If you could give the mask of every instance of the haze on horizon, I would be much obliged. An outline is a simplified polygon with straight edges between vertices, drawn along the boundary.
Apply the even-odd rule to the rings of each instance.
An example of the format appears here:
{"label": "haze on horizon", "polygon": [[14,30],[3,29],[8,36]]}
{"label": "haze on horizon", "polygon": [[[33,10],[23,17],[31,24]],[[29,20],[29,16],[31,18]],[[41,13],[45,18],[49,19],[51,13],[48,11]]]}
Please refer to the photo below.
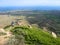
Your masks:
{"label": "haze on horizon", "polygon": [[60,0],[0,0],[0,7],[11,6],[56,6],[60,7]]}

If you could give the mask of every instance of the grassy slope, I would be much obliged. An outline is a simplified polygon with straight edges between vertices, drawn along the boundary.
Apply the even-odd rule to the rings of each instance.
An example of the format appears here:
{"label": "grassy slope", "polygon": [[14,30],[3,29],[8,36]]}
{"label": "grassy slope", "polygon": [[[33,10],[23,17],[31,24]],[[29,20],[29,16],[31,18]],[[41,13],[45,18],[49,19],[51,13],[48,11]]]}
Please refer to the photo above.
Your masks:
{"label": "grassy slope", "polygon": [[60,45],[60,40],[58,39],[53,38],[48,32],[45,32],[41,29],[34,27],[32,29],[28,27],[22,27],[16,26],[18,27],[14,27],[11,31],[19,41],[20,40],[22,39],[21,36],[25,37],[24,38],[24,43],[27,45]]}

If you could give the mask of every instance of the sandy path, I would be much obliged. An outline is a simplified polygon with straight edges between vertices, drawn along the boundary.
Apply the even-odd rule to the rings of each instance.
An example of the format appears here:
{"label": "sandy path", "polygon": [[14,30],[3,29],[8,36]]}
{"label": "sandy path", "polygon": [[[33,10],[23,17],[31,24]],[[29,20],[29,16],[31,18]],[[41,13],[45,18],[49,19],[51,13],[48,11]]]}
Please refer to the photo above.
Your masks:
{"label": "sandy path", "polygon": [[0,29],[2,31],[6,33],[6,35],[4,35],[0,36],[0,45],[5,45],[3,44],[8,43],[6,42],[10,39],[8,38],[12,36],[11,35],[10,31],[7,31],[7,32],[2,29]]}

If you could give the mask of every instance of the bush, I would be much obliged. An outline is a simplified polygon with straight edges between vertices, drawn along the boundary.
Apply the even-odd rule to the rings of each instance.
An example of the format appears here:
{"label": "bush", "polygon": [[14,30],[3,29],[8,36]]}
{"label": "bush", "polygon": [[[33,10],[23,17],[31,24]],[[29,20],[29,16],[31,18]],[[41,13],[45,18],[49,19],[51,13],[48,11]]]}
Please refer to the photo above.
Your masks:
{"label": "bush", "polygon": [[36,27],[31,29],[26,27],[16,27],[10,31],[15,35],[16,38],[20,40],[21,38],[20,39],[21,34],[24,38],[24,40],[25,44],[30,45],[60,45],[60,41],[52,37],[53,36],[48,33],[49,32],[45,32],[41,29],[37,28]]}

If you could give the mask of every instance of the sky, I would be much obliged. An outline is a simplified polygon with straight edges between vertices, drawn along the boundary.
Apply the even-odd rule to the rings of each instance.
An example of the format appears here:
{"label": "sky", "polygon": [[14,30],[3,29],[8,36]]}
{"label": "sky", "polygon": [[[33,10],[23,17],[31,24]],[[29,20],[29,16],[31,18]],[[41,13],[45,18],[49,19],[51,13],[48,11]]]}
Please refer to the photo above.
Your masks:
{"label": "sky", "polygon": [[0,7],[7,6],[60,6],[60,0],[0,0]]}

